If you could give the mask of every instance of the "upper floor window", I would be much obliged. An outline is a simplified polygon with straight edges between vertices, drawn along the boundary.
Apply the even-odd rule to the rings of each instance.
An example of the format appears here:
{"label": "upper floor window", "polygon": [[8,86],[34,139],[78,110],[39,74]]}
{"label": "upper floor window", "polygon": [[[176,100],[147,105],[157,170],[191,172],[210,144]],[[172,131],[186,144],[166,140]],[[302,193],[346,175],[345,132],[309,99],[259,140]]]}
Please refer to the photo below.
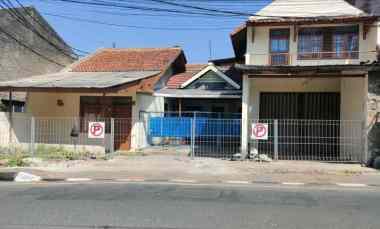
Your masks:
{"label": "upper floor window", "polygon": [[314,28],[307,28],[299,30],[298,53],[298,59],[318,59],[322,58],[339,59],[354,59],[358,58],[359,46],[359,30],[358,26],[345,26],[343,27],[336,27]]}
{"label": "upper floor window", "polygon": [[270,30],[270,64],[273,65],[283,65],[288,64],[289,58],[288,51],[289,53],[289,36],[290,34],[289,29],[274,29]]}

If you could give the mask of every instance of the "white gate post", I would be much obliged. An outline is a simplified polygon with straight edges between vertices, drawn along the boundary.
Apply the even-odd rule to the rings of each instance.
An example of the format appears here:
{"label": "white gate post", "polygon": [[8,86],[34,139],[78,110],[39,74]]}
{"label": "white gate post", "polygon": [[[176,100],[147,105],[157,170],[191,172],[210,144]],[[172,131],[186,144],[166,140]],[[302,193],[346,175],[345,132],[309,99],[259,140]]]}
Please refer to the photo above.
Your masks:
{"label": "white gate post", "polygon": [[249,124],[250,126],[249,117],[250,97],[250,80],[247,75],[243,75],[243,82],[242,109],[241,126],[242,124],[241,131],[241,159],[243,160],[247,158],[249,151],[249,138],[250,140],[249,131]]}

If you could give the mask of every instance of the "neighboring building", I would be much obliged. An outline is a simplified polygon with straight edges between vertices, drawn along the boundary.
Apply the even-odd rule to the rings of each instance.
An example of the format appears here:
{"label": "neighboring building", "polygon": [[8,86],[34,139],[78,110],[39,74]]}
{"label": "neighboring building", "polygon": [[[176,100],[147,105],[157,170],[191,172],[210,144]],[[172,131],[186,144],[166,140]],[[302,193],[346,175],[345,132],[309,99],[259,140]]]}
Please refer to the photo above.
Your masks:
{"label": "neighboring building", "polygon": [[[60,70],[65,66],[73,62],[76,58],[72,50],[39,13],[34,7],[25,7],[27,8],[0,9],[0,28],[13,36],[27,46],[49,59],[53,60],[58,63],[47,60],[21,45],[16,41],[0,31],[0,81],[12,80],[30,77],[30,76],[56,72]],[[13,93],[13,111],[18,112],[24,110],[25,97],[26,93]],[[3,109],[7,109],[9,96],[8,92],[0,92],[0,99],[3,104]],[[19,14],[26,19],[25,25],[20,22],[20,19],[16,18],[15,13]],[[39,36],[38,33],[47,39],[51,44]],[[35,31],[28,29],[32,27]],[[55,48],[52,44],[56,46]]]}
{"label": "neighboring building", "polygon": [[380,16],[380,5],[378,0],[346,0],[346,1],[367,13],[371,15],[373,15]]}
{"label": "neighboring building", "polygon": [[160,96],[165,97],[165,112],[182,116],[192,116],[195,112],[199,112],[199,116],[203,116],[213,118],[229,118],[234,117],[240,118],[241,108],[241,74],[234,67],[234,62],[225,63],[218,66],[211,62],[208,64],[189,64],[185,66],[187,71],[172,75],[167,82],[165,87],[155,92],[155,96]]}
{"label": "neighboring building", "polygon": [[[366,104],[371,103],[380,104],[380,99],[370,102],[367,98],[374,82],[378,81],[376,47],[378,43],[379,29],[377,25],[377,17],[372,16],[352,6],[343,0],[333,0],[329,1],[317,0],[308,5],[302,0],[275,0],[256,14],[265,16],[251,16],[245,25],[238,28],[231,35],[234,49],[237,57],[245,56],[245,64],[235,66],[243,72],[242,125],[242,151],[244,157],[250,151],[260,150],[260,144],[250,141],[251,123],[263,120],[322,120],[342,120],[358,120],[369,126],[380,109]],[[330,132],[322,133],[324,127],[303,127],[290,123],[280,125],[279,134],[286,136],[281,141],[287,140],[290,142],[280,144],[279,158],[286,158],[282,153],[293,153],[293,159],[330,160],[362,160],[363,150],[362,143],[342,142],[351,140],[343,124]],[[325,138],[334,140],[316,144],[317,146],[324,145],[321,150],[311,146],[311,138],[320,139]],[[361,125],[356,129],[358,136],[362,136]],[[269,147],[273,151],[273,144]]]}
{"label": "neighboring building", "polygon": [[[153,96],[154,87],[159,87],[160,81],[164,81],[173,74],[183,71],[186,61],[183,51],[179,48],[143,48],[141,49],[102,49],[74,63],[65,70],[58,73],[33,77],[23,80],[0,83],[1,88],[10,88],[15,91],[28,91],[27,108],[26,112],[36,118],[61,120],[62,128],[56,131],[54,136],[67,136],[66,143],[61,139],[57,140],[53,135],[50,140],[47,136],[35,139],[44,139],[45,143],[54,144],[54,141],[60,141],[59,144],[70,144],[70,130],[80,124],[81,139],[86,139],[90,142],[81,142],[85,144],[93,144],[85,137],[88,131],[88,121],[101,120],[109,122],[111,118],[115,118],[114,148],[118,150],[129,150],[137,147],[138,134],[142,134],[143,128],[139,122],[139,116],[141,111],[154,112],[164,112],[163,98]],[[72,118],[77,118],[82,122],[63,125],[61,118]],[[43,134],[45,130],[39,130],[38,134]],[[105,134],[110,135],[110,127]]]}

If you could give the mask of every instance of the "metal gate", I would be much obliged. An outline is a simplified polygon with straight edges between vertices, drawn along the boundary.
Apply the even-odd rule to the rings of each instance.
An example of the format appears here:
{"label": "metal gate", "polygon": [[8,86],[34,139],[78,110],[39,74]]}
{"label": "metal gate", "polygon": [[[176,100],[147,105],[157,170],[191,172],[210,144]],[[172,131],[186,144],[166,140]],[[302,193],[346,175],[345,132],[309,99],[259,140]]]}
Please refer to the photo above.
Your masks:
{"label": "metal gate", "polygon": [[260,153],[264,153],[273,158],[284,160],[311,160],[334,161],[361,161],[364,155],[363,142],[363,126],[361,121],[344,121],[340,120],[340,93],[262,93],[260,96],[260,119],[251,122],[267,123],[269,127],[269,135],[268,140],[252,141],[253,149]]}

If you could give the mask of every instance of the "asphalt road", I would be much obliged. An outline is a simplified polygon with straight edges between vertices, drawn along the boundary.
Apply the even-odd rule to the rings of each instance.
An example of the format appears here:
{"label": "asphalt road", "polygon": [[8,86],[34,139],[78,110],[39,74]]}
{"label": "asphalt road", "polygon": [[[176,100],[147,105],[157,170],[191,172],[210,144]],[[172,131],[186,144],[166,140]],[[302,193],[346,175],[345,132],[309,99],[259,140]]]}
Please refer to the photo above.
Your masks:
{"label": "asphalt road", "polygon": [[286,229],[312,229],[316,228],[353,229],[380,229],[380,189],[315,188],[272,186],[215,186],[187,185],[155,184],[118,184],[112,183],[94,184],[20,184],[0,183],[0,229],[36,228],[40,229],[93,228],[127,228],[148,229],[179,228],[184,229],[197,228],[236,229],[240,228],[261,229],[277,228]]}

